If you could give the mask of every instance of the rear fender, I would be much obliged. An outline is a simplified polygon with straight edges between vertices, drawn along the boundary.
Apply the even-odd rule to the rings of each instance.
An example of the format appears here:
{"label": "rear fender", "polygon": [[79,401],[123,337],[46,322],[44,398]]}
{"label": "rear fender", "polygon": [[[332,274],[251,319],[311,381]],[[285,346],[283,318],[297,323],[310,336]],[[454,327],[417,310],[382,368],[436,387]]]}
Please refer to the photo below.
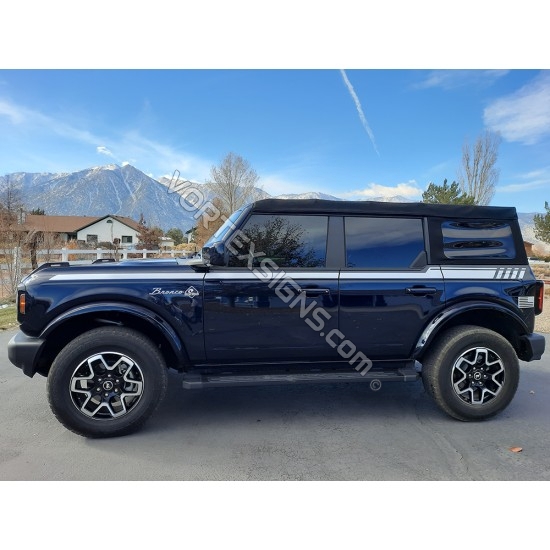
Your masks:
{"label": "rear fender", "polygon": [[[497,331],[505,337],[513,334],[515,338],[509,338],[516,351],[520,354],[520,338],[530,332],[523,319],[511,310],[497,303],[491,302],[468,301],[455,305],[436,316],[425,329],[418,340],[413,353],[413,358],[418,358],[427,350],[430,343],[445,329],[456,324],[462,324],[459,319],[464,318],[464,324],[477,325]],[[484,318],[487,319],[487,313],[494,319],[493,323],[484,322]],[[478,324],[474,319],[478,316]]]}

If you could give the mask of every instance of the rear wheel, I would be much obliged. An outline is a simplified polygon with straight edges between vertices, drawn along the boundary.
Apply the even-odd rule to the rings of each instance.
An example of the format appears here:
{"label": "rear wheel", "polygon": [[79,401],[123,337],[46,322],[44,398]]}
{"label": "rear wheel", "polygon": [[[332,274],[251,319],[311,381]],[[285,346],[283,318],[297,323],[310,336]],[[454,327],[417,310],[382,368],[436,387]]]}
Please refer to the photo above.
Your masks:
{"label": "rear wheel", "polygon": [[497,414],[506,408],[515,395],[519,381],[519,362],[514,349],[506,339],[493,331],[475,326],[460,326],[449,329],[435,342],[423,361],[422,379],[426,390],[434,399],[440,408],[452,417],[465,421],[486,419]]}
{"label": "rear wheel", "polygon": [[125,435],[138,430],[154,411],[164,396],[167,385],[166,365],[162,356],[153,343],[139,332],[123,327],[102,327],[80,335],[60,352],[53,363],[49,373],[47,387],[49,403],[54,414],[64,426],[80,435],[88,437],[108,437]]}

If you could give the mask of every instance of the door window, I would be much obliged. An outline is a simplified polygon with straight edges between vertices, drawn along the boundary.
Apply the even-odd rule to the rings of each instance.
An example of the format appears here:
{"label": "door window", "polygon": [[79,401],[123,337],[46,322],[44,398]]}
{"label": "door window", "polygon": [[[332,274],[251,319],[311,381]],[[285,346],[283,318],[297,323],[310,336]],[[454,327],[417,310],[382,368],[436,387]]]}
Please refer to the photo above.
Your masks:
{"label": "door window", "polygon": [[328,216],[271,215],[263,214],[254,214],[248,220],[242,229],[234,238],[232,244],[233,250],[238,250],[239,254],[231,254],[228,265],[235,267],[244,267],[249,266],[252,259],[252,266],[258,266],[262,260],[268,259],[279,267],[284,268],[312,268],[325,267],[328,220]]}
{"label": "door window", "polygon": [[421,219],[366,217],[345,217],[346,256],[347,267],[352,268],[375,269],[389,268],[394,269],[405,269],[411,267],[424,251],[424,239]]}

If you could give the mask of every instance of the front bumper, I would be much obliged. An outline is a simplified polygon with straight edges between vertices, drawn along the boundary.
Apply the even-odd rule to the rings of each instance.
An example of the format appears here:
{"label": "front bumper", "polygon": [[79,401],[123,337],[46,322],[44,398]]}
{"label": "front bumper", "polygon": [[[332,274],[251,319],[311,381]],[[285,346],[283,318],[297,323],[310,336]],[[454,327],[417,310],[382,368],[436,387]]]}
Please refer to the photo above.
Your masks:
{"label": "front bumper", "polygon": [[40,353],[45,342],[45,340],[38,338],[28,336],[19,330],[11,339],[8,344],[8,359],[16,366],[22,369],[25,375],[32,377],[36,374]]}
{"label": "front bumper", "polygon": [[519,354],[519,358],[524,361],[540,360],[545,350],[545,337],[541,334],[533,333],[522,337],[521,338],[521,353]]}

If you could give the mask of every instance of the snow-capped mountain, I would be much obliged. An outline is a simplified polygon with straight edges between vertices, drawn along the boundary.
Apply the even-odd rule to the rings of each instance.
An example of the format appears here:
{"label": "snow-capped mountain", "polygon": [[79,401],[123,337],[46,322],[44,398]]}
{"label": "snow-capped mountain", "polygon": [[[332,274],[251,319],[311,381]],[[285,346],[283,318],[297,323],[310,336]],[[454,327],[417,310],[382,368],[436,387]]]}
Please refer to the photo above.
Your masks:
{"label": "snow-capped mountain", "polygon": [[108,214],[127,216],[138,221],[142,213],[150,226],[158,226],[165,230],[174,227],[189,229],[194,225],[193,212],[181,206],[180,197],[177,193],[169,193],[166,187],[129,164],[122,166],[112,165],[100,166],[68,174],[29,174],[25,173],[11,174],[1,179],[8,177],[20,187],[25,206],[29,210],[40,208],[50,215],[77,215],[100,216]]}
{"label": "snow-capped mountain", "polygon": [[334,200],[343,200],[335,196],[323,193],[317,192],[306,192],[308,193],[294,194],[285,194],[279,195],[272,198],[285,199],[311,199]]}
{"label": "snow-capped mountain", "polygon": [[[163,176],[158,181],[172,192],[177,193],[184,197],[188,198],[192,204],[198,200],[197,195],[191,192],[190,189],[198,190],[200,195],[208,200],[215,198],[207,186],[208,185],[180,178]],[[260,188],[255,188],[252,200],[259,200],[272,197],[271,195]]]}
{"label": "snow-capped mountain", "polygon": [[[13,173],[0,177],[0,185],[8,179],[20,189],[27,210],[40,208],[50,215],[76,215],[103,216],[107,214],[127,216],[139,221],[141,213],[150,226],[158,226],[165,230],[176,227],[185,231],[196,225],[195,210],[181,195],[185,188],[183,179],[179,180],[178,184],[170,186],[171,177],[165,177],[155,180],[126,162],[121,166],[114,164],[99,166],[72,173]],[[534,244],[537,250],[544,254],[550,254],[550,246],[535,238],[534,232],[533,213],[518,213],[520,225],[524,239]],[[319,192],[309,192],[297,194],[284,194],[273,198],[285,199],[310,199],[343,200],[335,196]],[[390,197],[376,197],[365,199],[382,202],[415,202],[403,196],[398,195]],[[205,184],[190,181],[189,184],[200,191],[205,198],[210,198],[210,194]],[[257,189],[255,200],[272,197],[261,189]]]}
{"label": "snow-capped mountain", "polygon": [[408,198],[401,195],[394,195],[396,196],[392,196],[388,197],[382,196],[366,199],[364,200],[367,200],[379,202],[402,203],[406,203],[418,202],[420,201],[414,201]]}

